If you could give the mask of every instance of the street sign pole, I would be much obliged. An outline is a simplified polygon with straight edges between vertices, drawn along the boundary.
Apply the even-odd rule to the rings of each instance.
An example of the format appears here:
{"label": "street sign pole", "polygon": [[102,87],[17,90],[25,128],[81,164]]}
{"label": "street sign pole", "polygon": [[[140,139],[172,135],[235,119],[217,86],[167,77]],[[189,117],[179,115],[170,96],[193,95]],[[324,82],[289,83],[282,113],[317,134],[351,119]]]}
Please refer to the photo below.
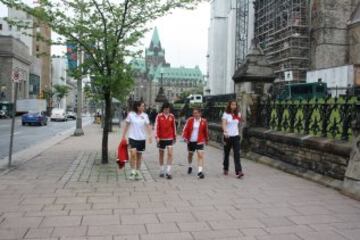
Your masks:
{"label": "street sign pole", "polygon": [[11,128],[10,141],[9,152],[8,165],[9,169],[11,167],[12,157],[13,146],[14,132],[15,125],[16,109],[17,100],[18,88],[18,82],[15,82],[15,88],[14,99],[14,103],[12,117]]}

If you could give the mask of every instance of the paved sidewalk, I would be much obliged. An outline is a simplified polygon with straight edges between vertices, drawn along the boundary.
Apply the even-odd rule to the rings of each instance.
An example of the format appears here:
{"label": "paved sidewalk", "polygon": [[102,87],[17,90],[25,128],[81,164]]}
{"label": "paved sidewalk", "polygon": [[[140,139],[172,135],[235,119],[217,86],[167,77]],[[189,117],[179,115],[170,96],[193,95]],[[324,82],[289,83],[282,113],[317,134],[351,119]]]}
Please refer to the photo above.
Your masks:
{"label": "paved sidewalk", "polygon": [[[233,174],[225,177],[221,173],[222,151],[211,147],[206,148],[206,178],[202,180],[186,175],[186,148],[184,142],[177,143],[175,150],[174,180],[158,179],[157,151],[154,145],[147,149],[143,171],[145,180],[136,182],[127,180],[126,170],[117,170],[114,161],[104,167],[100,162],[101,130],[96,124],[85,128],[85,137],[71,137],[56,145],[10,172],[0,177],[0,239],[110,239],[114,240],[183,239],[229,239],[254,240],[358,240],[360,233],[360,202],[348,198],[333,190],[260,164],[243,160],[246,175],[244,179],[235,179]],[[114,153],[120,137],[120,130],[110,135],[110,148]]]}

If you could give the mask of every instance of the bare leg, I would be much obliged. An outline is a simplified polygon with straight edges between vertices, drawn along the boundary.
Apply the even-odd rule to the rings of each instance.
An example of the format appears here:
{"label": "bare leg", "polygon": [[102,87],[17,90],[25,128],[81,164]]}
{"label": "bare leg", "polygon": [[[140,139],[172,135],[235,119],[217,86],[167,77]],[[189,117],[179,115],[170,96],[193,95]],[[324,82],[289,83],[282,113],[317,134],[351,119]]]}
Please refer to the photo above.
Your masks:
{"label": "bare leg", "polygon": [[189,152],[188,155],[188,162],[190,166],[192,163],[193,156],[193,152]]}
{"label": "bare leg", "polygon": [[142,153],[138,152],[137,152],[137,159],[136,170],[140,170],[141,169],[142,157]]}
{"label": "bare leg", "polygon": [[173,147],[168,147],[167,162],[168,167],[169,165],[171,166],[173,162]]}
{"label": "bare leg", "polygon": [[130,165],[132,170],[135,170],[136,169],[137,155],[137,150],[135,149],[131,149],[130,152]]}
{"label": "bare leg", "polygon": [[200,170],[200,166],[202,170],[204,166],[204,152],[202,151],[198,151],[197,154],[198,166]]}
{"label": "bare leg", "polygon": [[160,149],[159,152],[159,162],[160,166],[163,166],[164,164],[164,153],[165,151]]}

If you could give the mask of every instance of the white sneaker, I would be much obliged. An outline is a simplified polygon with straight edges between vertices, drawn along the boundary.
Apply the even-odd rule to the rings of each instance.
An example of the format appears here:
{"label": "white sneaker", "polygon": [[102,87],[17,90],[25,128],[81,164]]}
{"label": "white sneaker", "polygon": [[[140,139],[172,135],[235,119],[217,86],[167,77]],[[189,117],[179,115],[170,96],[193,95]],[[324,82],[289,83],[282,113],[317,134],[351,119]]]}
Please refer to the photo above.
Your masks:
{"label": "white sneaker", "polygon": [[141,174],[140,171],[137,170],[135,173],[135,180],[142,180],[143,179]]}
{"label": "white sneaker", "polygon": [[134,171],[133,170],[130,174],[130,175],[128,179],[131,180],[135,180],[136,176],[136,172]]}

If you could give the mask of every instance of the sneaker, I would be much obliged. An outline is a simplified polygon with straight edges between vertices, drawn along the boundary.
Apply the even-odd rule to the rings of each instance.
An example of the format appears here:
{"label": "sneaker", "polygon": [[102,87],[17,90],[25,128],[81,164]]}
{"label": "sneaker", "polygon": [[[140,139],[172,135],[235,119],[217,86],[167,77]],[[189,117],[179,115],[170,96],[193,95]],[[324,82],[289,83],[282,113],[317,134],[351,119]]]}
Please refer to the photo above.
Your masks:
{"label": "sneaker", "polygon": [[160,178],[164,178],[165,176],[165,175],[162,171],[159,175]]}
{"label": "sneaker", "polygon": [[197,177],[200,179],[202,179],[206,176],[201,172],[200,171],[197,175]]}
{"label": "sneaker", "polygon": [[142,180],[142,177],[140,171],[136,171],[135,178],[135,180]]}
{"label": "sneaker", "polygon": [[226,176],[228,175],[228,170],[224,170],[223,174]]}
{"label": "sneaker", "polygon": [[129,178],[127,179],[131,180],[135,180],[136,174],[136,172],[131,172]]}
{"label": "sneaker", "polygon": [[192,173],[192,167],[189,167],[187,173],[190,174]]}
{"label": "sneaker", "polygon": [[172,175],[168,173],[167,172],[166,177],[169,181],[170,180],[172,179]]}
{"label": "sneaker", "polygon": [[244,173],[240,171],[241,172],[237,172],[236,175],[237,178],[242,178],[244,175]]}

